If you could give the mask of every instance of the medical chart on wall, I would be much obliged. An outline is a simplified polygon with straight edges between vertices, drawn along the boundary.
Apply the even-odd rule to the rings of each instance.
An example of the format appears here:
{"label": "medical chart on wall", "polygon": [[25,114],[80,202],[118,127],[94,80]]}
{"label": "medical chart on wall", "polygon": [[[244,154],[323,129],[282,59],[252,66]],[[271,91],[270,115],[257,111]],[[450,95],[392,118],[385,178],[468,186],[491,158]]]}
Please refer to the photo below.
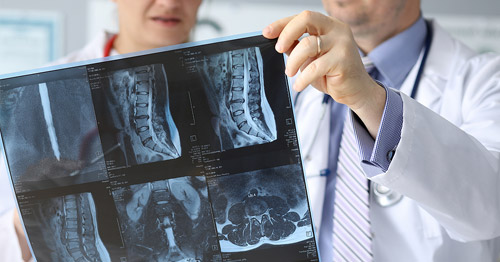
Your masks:
{"label": "medical chart on wall", "polygon": [[62,15],[56,12],[40,11],[14,10],[0,10],[0,74],[3,74],[40,67],[60,57],[63,48],[62,38],[63,34],[62,25],[63,27]]}
{"label": "medical chart on wall", "polygon": [[283,56],[274,50],[275,41],[254,35],[163,49],[145,53],[84,63],[0,78],[0,129],[11,179],[30,244],[37,261],[319,261],[298,143]]}

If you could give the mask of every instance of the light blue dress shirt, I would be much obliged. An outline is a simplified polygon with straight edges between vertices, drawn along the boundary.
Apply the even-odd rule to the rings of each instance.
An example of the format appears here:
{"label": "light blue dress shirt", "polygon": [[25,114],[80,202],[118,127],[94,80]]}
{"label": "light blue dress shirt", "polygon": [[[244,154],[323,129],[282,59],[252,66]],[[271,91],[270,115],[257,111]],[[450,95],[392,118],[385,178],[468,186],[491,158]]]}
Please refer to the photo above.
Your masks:
{"label": "light blue dress shirt", "polygon": [[[400,141],[403,118],[403,106],[400,94],[386,87],[400,89],[404,81],[417,61],[424,46],[427,30],[424,19],[420,17],[411,27],[384,42],[378,46],[367,55],[373,62],[378,71],[374,77],[383,85],[387,93],[385,106],[377,138],[374,140],[357,117],[353,115],[353,124],[358,144],[363,169],[368,177],[387,171],[394,151]],[[346,106],[330,100],[331,108],[331,123],[329,157],[329,168],[331,172],[327,180],[319,245],[321,257],[327,261],[332,257],[333,210],[336,173],[340,142],[347,109]]]}

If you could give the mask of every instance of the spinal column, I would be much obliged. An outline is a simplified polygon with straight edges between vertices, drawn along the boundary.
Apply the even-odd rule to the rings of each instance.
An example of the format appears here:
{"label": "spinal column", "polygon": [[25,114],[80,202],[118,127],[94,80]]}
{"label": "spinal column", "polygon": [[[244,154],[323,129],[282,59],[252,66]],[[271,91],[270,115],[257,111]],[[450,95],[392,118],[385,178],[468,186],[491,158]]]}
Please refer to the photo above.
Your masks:
{"label": "spinal column", "polygon": [[162,65],[155,64],[117,71],[112,73],[110,79],[111,85],[110,92],[111,96],[109,100],[119,116],[113,118],[115,126],[122,131],[121,135],[130,137],[130,142],[136,158],[135,162],[139,164],[179,158],[181,154],[181,150],[179,134],[170,112],[168,86],[166,74]]}
{"label": "spinal column", "polygon": [[[216,115],[216,121],[212,121],[215,131],[219,136],[222,150],[272,142],[276,140],[277,134],[274,116],[265,94],[263,69],[262,57],[258,47],[231,51],[224,53],[208,56],[203,65],[198,67],[206,84],[204,87],[207,92],[212,112]],[[227,143],[228,139],[233,143]]]}
{"label": "spinal column", "polygon": [[96,245],[96,237],[98,237],[93,215],[90,211],[91,207],[86,202],[88,198],[84,197],[86,196],[90,197],[90,195],[85,195],[68,195],[64,197],[65,223],[63,224],[62,237],[62,241],[66,246],[67,251],[75,261],[94,261],[99,255]]}
{"label": "spinal column", "polygon": [[[180,155],[170,139],[160,139],[155,131],[153,115],[154,108],[153,97],[154,91],[153,89],[155,82],[153,78],[154,74],[150,67],[141,67],[136,70],[135,79],[136,77],[135,94],[134,120],[136,132],[139,135],[142,145],[157,153],[166,155],[170,158],[178,158]],[[165,115],[170,117],[168,102],[168,92],[166,92],[166,98]],[[166,131],[160,130],[160,135]],[[170,121],[169,124],[173,124],[173,121]],[[159,127],[162,124],[156,123]]]}
{"label": "spinal column", "polygon": [[40,230],[44,237],[45,247],[40,245],[39,239],[34,245],[34,252],[40,260],[47,260],[42,258],[50,258],[50,261],[58,261],[99,262],[110,261],[109,255],[100,238],[97,226],[97,215],[93,199],[91,193],[83,193],[79,194],[69,195],[43,200],[41,200],[39,207],[35,210],[37,226],[36,231]]}

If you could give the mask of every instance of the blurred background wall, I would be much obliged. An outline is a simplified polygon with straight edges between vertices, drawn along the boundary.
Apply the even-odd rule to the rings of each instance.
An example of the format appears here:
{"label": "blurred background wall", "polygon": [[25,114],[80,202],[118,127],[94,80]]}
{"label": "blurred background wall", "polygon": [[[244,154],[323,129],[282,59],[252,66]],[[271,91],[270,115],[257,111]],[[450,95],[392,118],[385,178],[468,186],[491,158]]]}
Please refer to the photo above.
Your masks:
{"label": "blurred background wall", "polygon": [[[41,66],[82,47],[95,35],[104,29],[112,31],[117,30],[115,6],[111,0],[51,0],[47,1],[33,0],[0,0],[0,74],[29,69]],[[193,41],[262,30],[264,26],[279,18],[298,13],[305,9],[323,12],[321,0],[204,0],[199,13],[199,23],[193,35]],[[422,0],[422,10],[425,16],[435,18],[454,35],[479,51],[500,51],[500,1],[496,0]]]}

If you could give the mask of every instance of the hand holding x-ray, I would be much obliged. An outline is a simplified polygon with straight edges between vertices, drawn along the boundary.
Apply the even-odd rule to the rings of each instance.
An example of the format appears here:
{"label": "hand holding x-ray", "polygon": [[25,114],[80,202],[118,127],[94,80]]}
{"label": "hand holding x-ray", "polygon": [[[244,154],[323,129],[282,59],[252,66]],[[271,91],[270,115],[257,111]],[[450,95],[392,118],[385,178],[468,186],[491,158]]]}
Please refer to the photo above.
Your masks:
{"label": "hand holding x-ray", "polygon": [[[372,136],[376,136],[385,103],[385,90],[378,85],[369,75],[366,71],[361,60],[358,49],[349,26],[334,18],[315,12],[305,11],[297,15],[281,19],[267,26],[263,31],[263,35],[268,38],[277,38],[276,51],[289,54],[285,72],[290,77],[296,75],[300,69],[301,74],[297,77],[293,87],[297,91],[301,91],[310,85],[331,96],[334,100],[351,108],[361,119],[367,127]],[[305,32],[310,35],[299,40]]]}

